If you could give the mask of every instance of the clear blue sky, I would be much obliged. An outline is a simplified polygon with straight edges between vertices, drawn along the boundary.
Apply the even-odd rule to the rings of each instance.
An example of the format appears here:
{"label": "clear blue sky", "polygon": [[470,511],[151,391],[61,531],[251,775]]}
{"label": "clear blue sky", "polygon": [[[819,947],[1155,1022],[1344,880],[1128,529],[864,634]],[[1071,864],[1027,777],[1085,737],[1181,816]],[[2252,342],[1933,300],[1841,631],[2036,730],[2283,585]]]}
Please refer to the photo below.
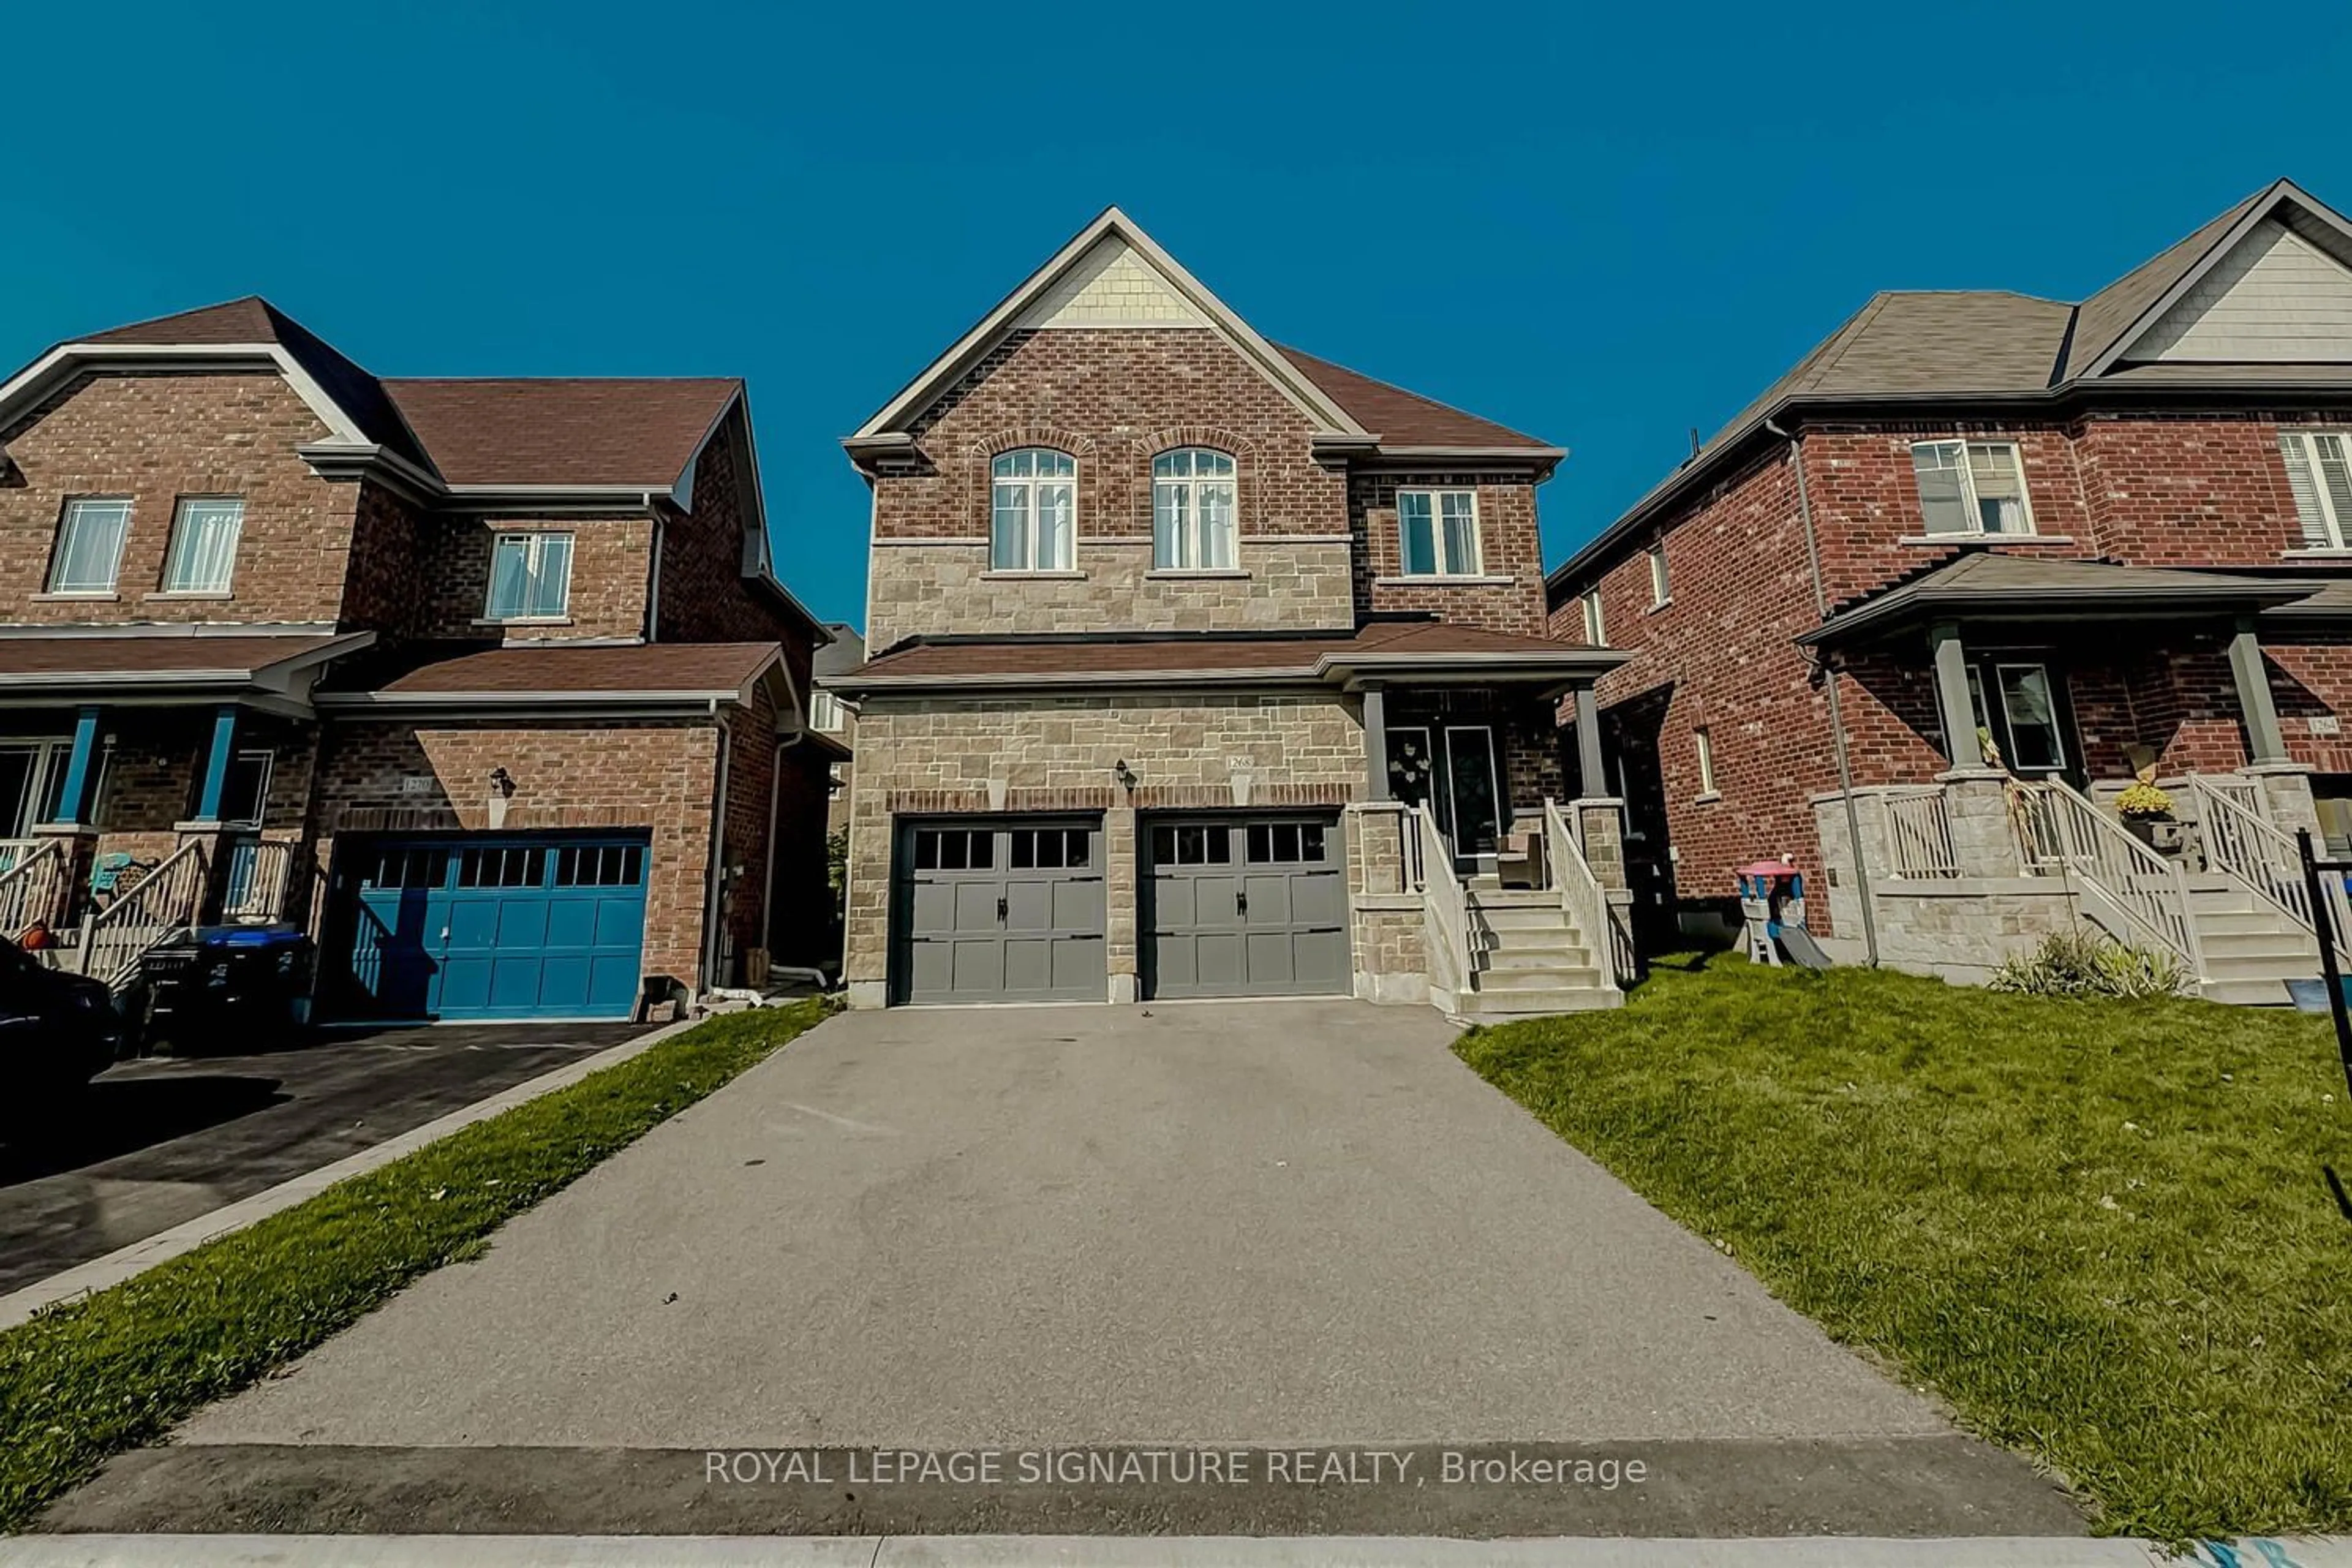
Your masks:
{"label": "clear blue sky", "polygon": [[17,365],[61,337],[259,291],[382,374],[737,374],[749,378],[781,573],[824,616],[862,616],[866,494],[835,442],[1101,206],[1116,201],[1265,333],[1572,447],[1541,498],[1549,563],[1593,533],[1790,362],[1879,287],[1999,287],[2074,300],[2283,173],[2352,207],[2352,146],[2341,132],[2352,11],[2306,6],[2286,26],[2257,26],[2201,5],[1814,5],[1792,12],[1709,3],[1594,6],[1130,6],[624,5],[199,5],[123,0],[110,6],[19,5],[6,26],[16,137],[0,197],[0,358]]}

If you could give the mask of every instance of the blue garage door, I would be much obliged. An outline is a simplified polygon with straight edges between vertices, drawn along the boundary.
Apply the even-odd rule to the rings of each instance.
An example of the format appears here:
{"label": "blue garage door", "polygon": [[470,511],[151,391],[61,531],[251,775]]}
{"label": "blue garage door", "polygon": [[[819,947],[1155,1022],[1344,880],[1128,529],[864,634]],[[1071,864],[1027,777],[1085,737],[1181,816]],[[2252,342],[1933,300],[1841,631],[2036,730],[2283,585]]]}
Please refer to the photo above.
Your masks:
{"label": "blue garage door", "polygon": [[648,847],[644,837],[465,837],[384,842],[361,847],[338,881],[348,910],[347,984],[339,1010],[353,1017],[467,1019],[628,1017],[638,1001]]}

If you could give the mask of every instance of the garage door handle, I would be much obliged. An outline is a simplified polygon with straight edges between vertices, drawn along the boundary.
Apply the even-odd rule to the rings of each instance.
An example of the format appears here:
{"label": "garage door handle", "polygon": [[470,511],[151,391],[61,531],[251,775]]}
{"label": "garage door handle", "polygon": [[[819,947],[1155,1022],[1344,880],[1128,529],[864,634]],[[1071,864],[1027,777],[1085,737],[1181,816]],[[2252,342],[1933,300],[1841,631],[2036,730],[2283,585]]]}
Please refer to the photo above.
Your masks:
{"label": "garage door handle", "polygon": [[1006,898],[1000,896],[997,901],[996,911],[998,920],[1003,923],[1008,917],[1008,903]]}
{"label": "garage door handle", "polygon": [[1236,912],[1240,914],[1246,914],[1248,907],[1248,902],[1245,890],[1236,890]]}

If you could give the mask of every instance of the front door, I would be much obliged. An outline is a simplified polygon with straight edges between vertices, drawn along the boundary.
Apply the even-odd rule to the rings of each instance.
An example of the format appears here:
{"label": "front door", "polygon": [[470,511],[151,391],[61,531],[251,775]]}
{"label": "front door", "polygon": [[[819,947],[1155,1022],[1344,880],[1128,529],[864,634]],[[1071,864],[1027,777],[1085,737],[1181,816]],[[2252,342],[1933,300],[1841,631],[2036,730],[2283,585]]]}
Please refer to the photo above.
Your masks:
{"label": "front door", "polygon": [[1492,727],[1483,725],[1430,726],[1404,725],[1387,728],[1385,734],[1391,796],[1411,806],[1428,803],[1459,860],[1467,864],[1496,852],[1503,826],[1498,762]]}
{"label": "front door", "polygon": [[1968,673],[1972,712],[1980,731],[1990,735],[2009,770],[2022,777],[2061,776],[2079,784],[2084,782],[2083,759],[2063,671],[2034,657],[1994,653],[1970,663]]}

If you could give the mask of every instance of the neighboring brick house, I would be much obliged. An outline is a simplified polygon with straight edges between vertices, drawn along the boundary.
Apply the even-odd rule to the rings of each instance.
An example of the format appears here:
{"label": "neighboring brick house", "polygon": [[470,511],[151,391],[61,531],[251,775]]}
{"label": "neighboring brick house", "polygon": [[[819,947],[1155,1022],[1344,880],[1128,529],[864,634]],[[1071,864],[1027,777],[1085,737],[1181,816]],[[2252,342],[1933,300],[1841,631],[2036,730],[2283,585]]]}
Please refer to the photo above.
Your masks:
{"label": "neighboring brick house", "polygon": [[[1563,456],[1559,448],[1265,341],[1115,208],[1090,224],[844,444],[874,492],[866,666],[825,681],[858,707],[845,969],[853,1004],[1334,993],[1476,1005],[1508,985],[1568,1006],[1616,994],[1584,946],[1606,938],[1563,926],[1557,892],[1496,923],[1479,914],[1545,829],[1544,801],[1562,795],[1552,706],[1615,660],[1547,640],[1534,491]],[[1500,983],[1486,924],[1520,921],[1549,937]]]}
{"label": "neighboring brick house", "polygon": [[[630,1016],[646,1001],[741,983],[758,951],[812,963],[823,941],[825,770],[839,748],[803,725],[812,654],[829,636],[771,575],[744,389],[737,380],[414,380],[374,377],[263,300],[250,298],[63,342],[0,386],[0,924],[51,926],[84,965],[119,975],[154,934],[192,919],[278,918],[305,921],[320,942],[316,1001],[324,1016],[350,1018]],[[147,883],[99,910],[89,889],[140,874]]]}
{"label": "neighboring brick house", "polygon": [[[1810,878],[1809,921],[1834,952],[1972,976],[2084,911],[2138,945],[2173,951],[2219,997],[2279,1000],[2278,965],[2305,973],[2313,960],[2300,892],[2282,890],[2296,828],[2323,818],[2339,845],[2352,830],[2352,754],[2339,731],[2352,673],[2352,231],[2336,213],[2282,180],[2076,306],[2001,292],[1881,293],[1549,580],[1553,635],[1634,656],[1600,684],[1601,720],[1622,767],[1603,787],[1626,797],[1636,906],[1659,941],[1677,915],[1720,909],[1740,864],[1786,855]],[[2111,807],[2121,787],[2149,768],[2173,796],[2179,824],[2146,826],[2135,848]]]}
{"label": "neighboring brick house", "polygon": [[[837,742],[850,755],[831,763],[830,796],[825,823],[827,837],[847,831],[856,739],[856,713],[833,691],[819,689],[812,696],[811,728]],[[817,679],[855,670],[866,662],[866,641],[855,628],[843,622],[828,626],[834,640],[817,652],[813,669]]]}

